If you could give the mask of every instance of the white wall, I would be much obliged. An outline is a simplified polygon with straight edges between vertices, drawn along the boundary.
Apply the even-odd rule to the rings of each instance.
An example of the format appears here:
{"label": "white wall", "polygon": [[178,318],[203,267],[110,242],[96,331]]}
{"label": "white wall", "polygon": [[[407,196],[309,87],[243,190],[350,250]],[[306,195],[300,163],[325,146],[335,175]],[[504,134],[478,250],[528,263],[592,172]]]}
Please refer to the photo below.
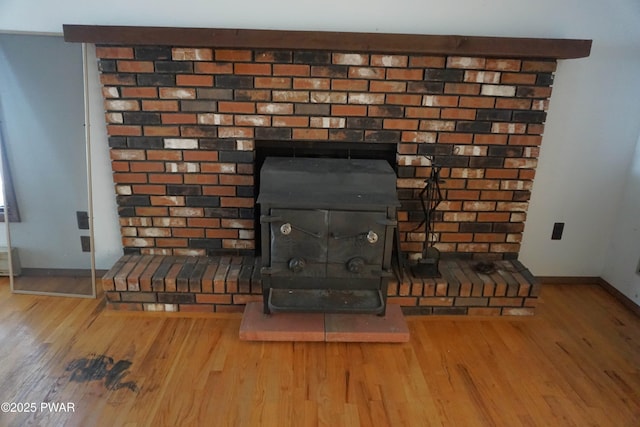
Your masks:
{"label": "white wall", "polygon": [[[549,113],[526,226],[521,257],[537,274],[555,276],[600,276],[604,266],[605,254],[623,195],[622,189],[631,163],[634,147],[640,131],[639,99],[640,45],[624,51],[600,40],[594,40],[591,59],[581,61],[561,61],[556,75]],[[566,222],[563,239],[553,242],[550,238],[553,222]]]}
{"label": "white wall", "polygon": [[610,283],[615,284],[619,290],[633,300],[636,304],[640,305],[640,274],[635,272],[640,268],[640,138],[638,138],[634,157],[623,192],[623,199],[617,215],[602,277]]}
{"label": "white wall", "polygon": [[[537,275],[578,276],[598,276],[611,266],[606,255],[621,206],[638,205],[622,188],[631,168],[631,159],[640,130],[640,118],[637,113],[640,88],[640,5],[637,0],[604,1],[600,0],[541,0],[534,2],[499,0],[479,2],[472,0],[427,1],[423,0],[333,0],[319,1],[291,0],[230,2],[217,0],[157,0],[152,8],[148,2],[68,0],[64,3],[41,0],[4,0],[0,5],[0,30],[60,32],[62,23],[77,24],[133,25],[320,30],[432,34],[452,34],[594,39],[592,55],[585,59],[561,61],[557,72],[540,160],[524,236],[521,258]],[[550,241],[552,225],[557,221],[566,222],[564,238],[559,241]],[[632,298],[621,279],[611,276],[611,283]],[[638,245],[627,241],[617,251],[633,250]],[[94,116],[91,126],[94,130],[102,125],[102,117]],[[99,97],[94,75],[92,96]],[[95,161],[106,163],[106,153],[102,153]],[[100,145],[97,134],[93,146]],[[111,179],[105,173],[101,179]],[[105,224],[111,230],[114,224]]]}
{"label": "white wall", "polygon": [[599,0],[542,0],[535,2],[505,0],[479,1],[469,0],[398,0],[391,2],[384,0],[286,0],[229,2],[221,0],[184,0],[177,2],[170,0],[145,1],[115,0],[104,2],[93,0],[66,0],[62,2],[51,2],[47,0],[3,0],[0,12],[0,30],[60,32],[62,23],[71,24],[140,25],[272,29],[326,30],[407,33],[558,37],[586,37],[596,32],[606,32],[605,23],[610,22],[632,26],[638,12],[637,1],[625,0],[610,3]]}
{"label": "white wall", "polygon": [[[2,149],[2,144],[3,138],[6,139],[4,128],[4,121],[1,108],[2,102],[0,93],[0,154]],[[7,247],[6,225],[5,223],[0,223],[0,247]],[[3,170],[3,164],[0,159],[0,173],[3,173],[2,168]],[[2,54],[0,51],[0,65],[2,60]],[[2,217],[2,221],[4,222],[4,212],[0,216]],[[2,75],[0,70],[0,72],[0,78]]]}

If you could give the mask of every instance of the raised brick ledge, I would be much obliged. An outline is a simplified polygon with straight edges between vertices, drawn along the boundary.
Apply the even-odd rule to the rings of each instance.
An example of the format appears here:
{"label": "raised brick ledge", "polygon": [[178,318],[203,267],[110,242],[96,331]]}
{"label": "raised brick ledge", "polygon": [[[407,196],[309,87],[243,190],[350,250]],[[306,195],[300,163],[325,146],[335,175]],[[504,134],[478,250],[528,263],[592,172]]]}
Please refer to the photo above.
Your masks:
{"label": "raised brick ledge", "polygon": [[180,311],[215,312],[241,311],[247,302],[261,300],[260,258],[244,256],[225,256],[215,257],[140,255],[123,255],[102,279],[102,283],[108,307],[113,309],[155,311]]}
{"label": "raised brick ledge", "polygon": [[[242,312],[247,302],[262,301],[262,289],[260,273],[260,258],[247,256],[192,257],[144,255],[125,255],[118,260],[102,279],[108,309],[116,310],[204,312]],[[405,314],[464,315],[494,316],[503,315],[532,315],[539,295],[540,285],[526,268],[518,260],[496,261],[497,270],[490,274],[477,273],[473,268],[475,261],[457,260],[443,260],[439,266],[443,277],[432,279],[419,279],[406,272],[402,280],[391,280],[388,291],[388,302],[400,305]]]}

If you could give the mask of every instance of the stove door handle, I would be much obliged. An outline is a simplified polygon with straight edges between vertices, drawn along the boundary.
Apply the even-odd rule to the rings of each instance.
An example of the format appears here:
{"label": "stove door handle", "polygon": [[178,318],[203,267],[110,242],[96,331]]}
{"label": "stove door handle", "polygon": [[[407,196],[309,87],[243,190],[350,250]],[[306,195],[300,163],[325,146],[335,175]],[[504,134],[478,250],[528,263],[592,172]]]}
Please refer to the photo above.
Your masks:
{"label": "stove door handle", "polygon": [[299,227],[293,224],[289,223],[291,227],[292,228],[298,231],[316,238],[320,238],[322,237],[322,233],[316,233]]}
{"label": "stove door handle", "polygon": [[353,239],[353,238],[366,240],[370,243],[373,244],[377,242],[379,238],[378,234],[371,230],[368,231],[349,235],[336,235],[332,233],[330,235],[331,238],[335,240]]}
{"label": "stove door handle", "polygon": [[[261,223],[269,223],[282,222],[286,224],[291,228],[316,238],[321,238],[323,233],[318,233],[306,230],[291,223],[286,221],[284,218],[279,216],[261,215],[260,220]],[[285,233],[288,234],[290,233]]]}

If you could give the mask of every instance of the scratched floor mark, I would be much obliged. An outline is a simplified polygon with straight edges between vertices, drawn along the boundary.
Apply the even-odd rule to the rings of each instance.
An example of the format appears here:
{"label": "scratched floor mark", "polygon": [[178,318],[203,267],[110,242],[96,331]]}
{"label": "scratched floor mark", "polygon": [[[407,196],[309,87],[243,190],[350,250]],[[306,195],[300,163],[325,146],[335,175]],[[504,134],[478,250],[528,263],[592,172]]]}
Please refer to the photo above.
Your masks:
{"label": "scratched floor mark", "polygon": [[128,370],[132,363],[128,360],[122,360],[116,361],[111,357],[104,355],[96,355],[92,354],[87,357],[73,360],[66,366],[66,371],[71,373],[70,381],[79,382],[100,381],[104,380],[105,387],[109,390],[118,390],[123,388],[127,388],[134,392],[140,391],[135,381],[131,381],[123,382],[123,377],[129,373]]}

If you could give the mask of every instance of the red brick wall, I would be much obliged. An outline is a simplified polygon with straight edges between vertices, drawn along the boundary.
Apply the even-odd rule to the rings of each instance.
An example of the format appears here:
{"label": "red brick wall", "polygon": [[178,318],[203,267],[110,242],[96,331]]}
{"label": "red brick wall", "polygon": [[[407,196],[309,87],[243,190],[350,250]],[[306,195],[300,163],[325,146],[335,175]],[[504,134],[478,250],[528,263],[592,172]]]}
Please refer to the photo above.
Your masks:
{"label": "red brick wall", "polygon": [[126,253],[192,255],[254,250],[254,145],[259,140],[300,141],[336,141],[356,143],[397,143],[398,190],[402,205],[398,215],[401,246],[405,252],[419,253],[425,238],[424,230],[412,231],[422,218],[417,195],[430,171],[429,155],[442,167],[444,197],[435,226],[436,246],[443,252],[482,258],[514,258],[518,255],[556,64],[555,60],[530,61],[517,59],[370,54],[354,52],[229,50],[157,46],[97,47],[123,244]]}

